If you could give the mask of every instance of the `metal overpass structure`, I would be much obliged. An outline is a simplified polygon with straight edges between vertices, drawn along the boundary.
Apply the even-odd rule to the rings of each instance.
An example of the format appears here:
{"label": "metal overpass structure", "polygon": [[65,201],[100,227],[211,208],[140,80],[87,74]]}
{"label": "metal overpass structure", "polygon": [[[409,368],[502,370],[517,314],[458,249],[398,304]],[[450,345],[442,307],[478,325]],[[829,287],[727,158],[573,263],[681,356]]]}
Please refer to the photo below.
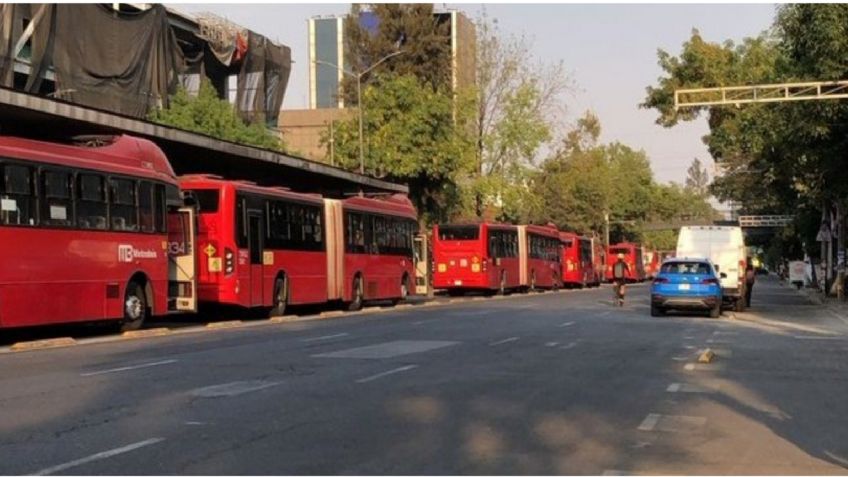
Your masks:
{"label": "metal overpass structure", "polygon": [[848,81],[825,81],[803,82],[735,86],[725,86],[705,88],[692,88],[675,90],[674,97],[674,109],[714,106],[739,106],[743,104],[809,101],[815,101],[833,99],[848,99]]}

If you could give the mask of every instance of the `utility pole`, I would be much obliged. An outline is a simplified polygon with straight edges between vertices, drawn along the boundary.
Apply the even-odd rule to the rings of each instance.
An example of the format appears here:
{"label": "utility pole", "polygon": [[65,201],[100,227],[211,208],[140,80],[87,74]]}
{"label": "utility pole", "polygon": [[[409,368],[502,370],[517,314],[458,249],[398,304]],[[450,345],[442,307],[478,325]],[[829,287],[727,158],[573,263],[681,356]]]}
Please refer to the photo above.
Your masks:
{"label": "utility pole", "polygon": [[610,226],[609,217],[609,213],[604,212],[604,220],[605,222],[604,229],[605,238],[604,242],[606,251],[609,247],[610,245],[609,238],[609,224]]}
{"label": "utility pole", "polygon": [[836,200],[837,240],[837,296],[838,300],[843,301],[844,299],[845,262],[845,249],[844,236],[845,230],[843,216],[842,200]]}
{"label": "utility pole", "polygon": [[364,160],[364,132],[363,121],[362,92],[361,88],[362,78],[381,64],[391,58],[404,53],[404,50],[398,50],[387,55],[380,59],[364,70],[357,73],[348,70],[338,65],[320,60],[315,60],[314,63],[332,67],[335,68],[344,74],[355,78],[357,82],[357,108],[358,112],[359,146],[359,173],[364,175],[365,171]]}

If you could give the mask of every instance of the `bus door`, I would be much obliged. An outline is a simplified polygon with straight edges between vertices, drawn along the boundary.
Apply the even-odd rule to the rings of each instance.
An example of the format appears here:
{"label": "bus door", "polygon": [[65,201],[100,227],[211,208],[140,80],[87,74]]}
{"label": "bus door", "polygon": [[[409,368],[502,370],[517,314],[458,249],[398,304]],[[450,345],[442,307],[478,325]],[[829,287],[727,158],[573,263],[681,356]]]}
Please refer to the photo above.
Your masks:
{"label": "bus door", "polygon": [[415,281],[415,293],[419,295],[429,296],[430,292],[430,272],[429,268],[430,264],[427,235],[425,234],[419,234],[414,237],[414,255]]}
{"label": "bus door", "polygon": [[194,208],[188,207],[184,207],[170,211],[168,215],[168,271],[169,281],[168,312],[197,312],[197,303],[196,260],[195,250],[196,242],[196,213]]}
{"label": "bus door", "polygon": [[261,213],[250,211],[248,213],[248,236],[249,256],[250,260],[249,267],[250,271],[249,275],[250,279],[250,306],[264,306],[263,295],[264,285],[263,281],[264,267],[263,263],[264,249],[264,245],[263,222]]}

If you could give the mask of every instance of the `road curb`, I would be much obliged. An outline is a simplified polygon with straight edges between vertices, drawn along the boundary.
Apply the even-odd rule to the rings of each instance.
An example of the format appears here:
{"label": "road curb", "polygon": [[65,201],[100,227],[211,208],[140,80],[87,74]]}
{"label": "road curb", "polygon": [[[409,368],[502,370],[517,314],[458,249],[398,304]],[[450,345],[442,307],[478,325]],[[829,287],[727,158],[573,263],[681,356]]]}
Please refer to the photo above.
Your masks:
{"label": "road curb", "polygon": [[206,324],[204,328],[211,329],[223,329],[241,327],[244,323],[240,320],[231,320],[229,321],[211,322]]}
{"label": "road curb", "polygon": [[140,330],[125,331],[121,335],[121,337],[127,339],[139,338],[157,336],[163,336],[171,334],[171,329],[162,327]]}
{"label": "road curb", "polygon": [[76,339],[69,337],[59,337],[61,338],[56,338],[19,342],[13,344],[10,348],[11,351],[24,351],[31,350],[52,348],[72,346],[77,344]]}

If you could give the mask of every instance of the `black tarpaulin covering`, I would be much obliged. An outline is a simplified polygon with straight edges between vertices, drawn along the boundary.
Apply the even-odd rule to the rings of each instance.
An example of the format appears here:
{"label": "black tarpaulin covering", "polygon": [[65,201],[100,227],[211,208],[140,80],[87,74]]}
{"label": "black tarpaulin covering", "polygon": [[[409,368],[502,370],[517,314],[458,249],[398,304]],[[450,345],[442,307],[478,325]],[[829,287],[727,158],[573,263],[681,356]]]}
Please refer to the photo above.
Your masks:
{"label": "black tarpaulin covering", "polygon": [[273,44],[263,36],[250,31],[248,35],[248,49],[238,79],[238,88],[236,98],[237,109],[245,120],[251,122],[264,122],[270,125],[276,125],[278,114],[282,103],[291,69],[291,53],[290,48]]}
{"label": "black tarpaulin covering", "polygon": [[55,6],[55,25],[53,59],[56,76],[57,96],[80,104],[142,118],[153,108],[166,104],[168,94],[174,92],[184,63],[181,51],[168,22],[165,7],[156,4],[148,10],[132,14],[118,13],[96,4],[60,4]]}

